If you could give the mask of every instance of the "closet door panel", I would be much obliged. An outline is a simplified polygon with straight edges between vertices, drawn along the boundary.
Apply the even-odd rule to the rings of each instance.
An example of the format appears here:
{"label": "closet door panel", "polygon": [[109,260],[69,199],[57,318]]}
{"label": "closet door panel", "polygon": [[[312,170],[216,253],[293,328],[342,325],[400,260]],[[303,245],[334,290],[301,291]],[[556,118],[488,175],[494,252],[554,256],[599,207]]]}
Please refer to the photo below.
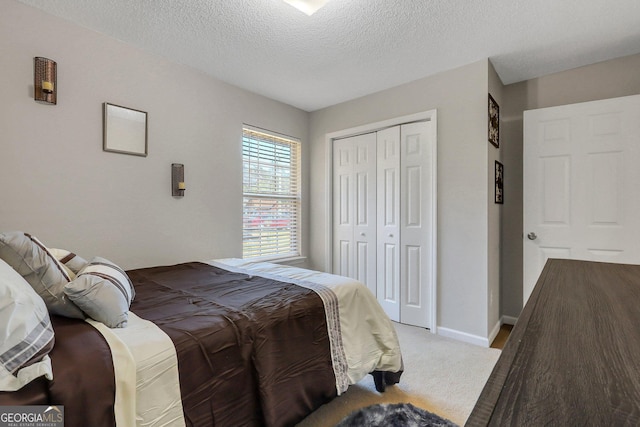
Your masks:
{"label": "closet door panel", "polygon": [[362,135],[348,139],[353,139],[355,158],[353,170],[355,179],[354,194],[355,221],[353,238],[356,252],[354,269],[352,277],[364,283],[375,295],[376,291],[377,270],[376,261],[376,161],[377,157],[376,148],[376,133]]}
{"label": "closet door panel", "polygon": [[375,133],[337,140],[333,141],[333,273],[354,278],[363,282],[372,292],[376,293],[376,197],[375,193],[376,183],[376,146]]}
{"label": "closet door panel", "polygon": [[419,122],[401,126],[400,160],[401,164],[401,222],[400,226],[401,246],[401,291],[400,322],[430,328],[430,304],[429,300],[432,256],[430,243],[432,202],[431,188],[431,153],[430,122]]}
{"label": "closet door panel", "polygon": [[422,295],[421,262],[421,246],[405,246],[406,270],[406,298],[405,305],[419,308],[421,304]]}
{"label": "closet door panel", "polygon": [[354,205],[353,198],[354,191],[353,176],[353,142],[347,139],[334,141],[333,149],[333,270],[335,274],[352,277],[353,267],[352,268],[353,250]]}
{"label": "closet door panel", "polygon": [[334,273],[339,275],[348,276],[349,269],[350,265],[351,253],[351,240],[340,240],[338,243],[338,248],[337,255],[338,264],[334,268]]}
{"label": "closet door panel", "polygon": [[[399,301],[399,285],[397,278],[399,277],[399,267],[398,263],[399,257],[399,247],[395,244],[384,244],[381,255],[382,263],[379,263],[378,267],[383,269],[379,273],[378,283],[381,294],[379,299],[397,304]],[[399,320],[399,318],[394,320]]]}
{"label": "closet door panel", "polygon": [[377,260],[378,270],[377,299],[392,320],[400,321],[400,165],[400,127],[398,126],[377,132],[377,203],[378,207],[377,228]]}
{"label": "closet door panel", "polygon": [[423,200],[421,188],[422,174],[422,166],[411,166],[406,168],[405,172],[406,176],[405,184],[406,212],[406,227],[414,227],[419,228],[421,225],[421,211]]}
{"label": "closet door panel", "polygon": [[356,248],[356,262],[355,269],[356,271],[355,278],[360,281],[366,284],[368,280],[369,272],[369,268],[372,264],[369,260],[369,253],[370,245],[368,242],[358,241]]}

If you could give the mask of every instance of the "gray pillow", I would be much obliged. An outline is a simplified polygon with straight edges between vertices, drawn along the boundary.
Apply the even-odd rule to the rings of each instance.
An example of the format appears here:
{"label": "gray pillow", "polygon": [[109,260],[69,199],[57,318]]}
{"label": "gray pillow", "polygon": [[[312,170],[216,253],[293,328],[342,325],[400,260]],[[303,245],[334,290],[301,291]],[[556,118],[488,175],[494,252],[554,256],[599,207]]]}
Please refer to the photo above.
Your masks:
{"label": "gray pillow", "polygon": [[89,263],[83,258],[69,251],[64,249],[52,248],[48,248],[48,250],[58,261],[69,269],[73,275],[71,279],[75,278],[75,277],[82,268]]}
{"label": "gray pillow", "polygon": [[0,234],[0,257],[24,278],[44,301],[50,313],[72,318],[83,319],[85,316],[77,306],[67,298],[64,292],[64,286],[69,282],[70,278],[63,266],[58,261],[37,238],[26,233],[15,231]]}
{"label": "gray pillow", "polygon": [[0,391],[15,391],[39,376],[45,375],[52,380],[51,362],[47,355],[54,345],[54,333],[45,303],[36,293],[32,287],[11,267],[0,258],[0,338]]}
{"label": "gray pillow", "polygon": [[91,318],[102,323],[111,328],[121,328],[126,327],[128,319],[128,312],[131,302],[135,296],[135,291],[132,283],[126,273],[119,267],[113,263],[103,258],[95,257],[92,261],[80,270],[76,278],[65,286],[64,290],[67,296]]}

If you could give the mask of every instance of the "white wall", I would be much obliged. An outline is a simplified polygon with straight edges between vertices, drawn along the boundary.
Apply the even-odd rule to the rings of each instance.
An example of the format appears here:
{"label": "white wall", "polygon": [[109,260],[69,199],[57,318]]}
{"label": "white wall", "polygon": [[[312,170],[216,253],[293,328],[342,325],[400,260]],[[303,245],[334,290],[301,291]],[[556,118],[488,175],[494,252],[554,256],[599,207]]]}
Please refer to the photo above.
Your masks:
{"label": "white wall", "polygon": [[[241,127],[243,122],[300,138],[307,154],[308,113],[223,83],[192,69],[179,65],[11,0],[4,0],[0,16],[0,173],[0,231],[19,230],[30,232],[51,246],[70,249],[85,257],[100,255],[128,268],[241,255],[241,179]],[[104,101],[148,112],[149,154],[147,158],[102,152],[102,105]],[[58,62],[58,106],[42,105],[33,100],[33,59],[36,55],[47,57]],[[185,163],[186,196],[175,200],[170,191],[170,164]],[[303,172],[307,178],[309,160],[306,154],[303,158]],[[306,219],[308,204],[304,204],[303,213]]]}
{"label": "white wall", "polygon": [[[522,177],[522,113],[526,110],[640,94],[640,54],[620,58],[545,76],[523,82],[505,86],[504,91],[505,100],[503,109],[504,143],[503,155],[505,167],[505,202],[502,222],[503,226],[501,274],[501,311],[503,315],[516,318],[522,309],[522,248],[523,230]],[[512,199],[518,203],[511,203]]]}
{"label": "white wall", "polygon": [[332,132],[437,108],[438,122],[438,323],[440,332],[467,335],[473,339],[487,337],[488,260],[488,188],[487,113],[488,61],[485,60],[311,113],[310,119],[311,177],[311,221],[310,240],[311,266],[324,271],[328,264],[326,243],[329,232],[325,209],[328,192],[325,134]]}

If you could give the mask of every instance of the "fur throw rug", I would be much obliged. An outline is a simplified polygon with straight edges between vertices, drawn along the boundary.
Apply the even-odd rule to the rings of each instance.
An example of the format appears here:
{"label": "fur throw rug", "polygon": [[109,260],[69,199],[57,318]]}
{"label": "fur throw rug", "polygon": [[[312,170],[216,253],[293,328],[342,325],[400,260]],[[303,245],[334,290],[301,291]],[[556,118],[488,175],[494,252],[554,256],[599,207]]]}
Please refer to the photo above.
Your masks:
{"label": "fur throw rug", "polygon": [[457,425],[430,412],[407,403],[401,403],[399,404],[378,404],[363,408],[352,413],[342,420],[336,427],[443,427],[458,427]]}

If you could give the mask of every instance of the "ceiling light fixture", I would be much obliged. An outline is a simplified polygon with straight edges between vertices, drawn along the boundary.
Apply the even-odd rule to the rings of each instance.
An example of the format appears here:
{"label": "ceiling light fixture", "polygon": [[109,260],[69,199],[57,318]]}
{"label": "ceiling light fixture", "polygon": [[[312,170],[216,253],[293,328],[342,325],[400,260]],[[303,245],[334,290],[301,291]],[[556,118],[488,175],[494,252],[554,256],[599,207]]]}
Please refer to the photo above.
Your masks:
{"label": "ceiling light fixture", "polygon": [[285,2],[301,11],[309,16],[310,16],[326,4],[330,0],[284,0]]}

